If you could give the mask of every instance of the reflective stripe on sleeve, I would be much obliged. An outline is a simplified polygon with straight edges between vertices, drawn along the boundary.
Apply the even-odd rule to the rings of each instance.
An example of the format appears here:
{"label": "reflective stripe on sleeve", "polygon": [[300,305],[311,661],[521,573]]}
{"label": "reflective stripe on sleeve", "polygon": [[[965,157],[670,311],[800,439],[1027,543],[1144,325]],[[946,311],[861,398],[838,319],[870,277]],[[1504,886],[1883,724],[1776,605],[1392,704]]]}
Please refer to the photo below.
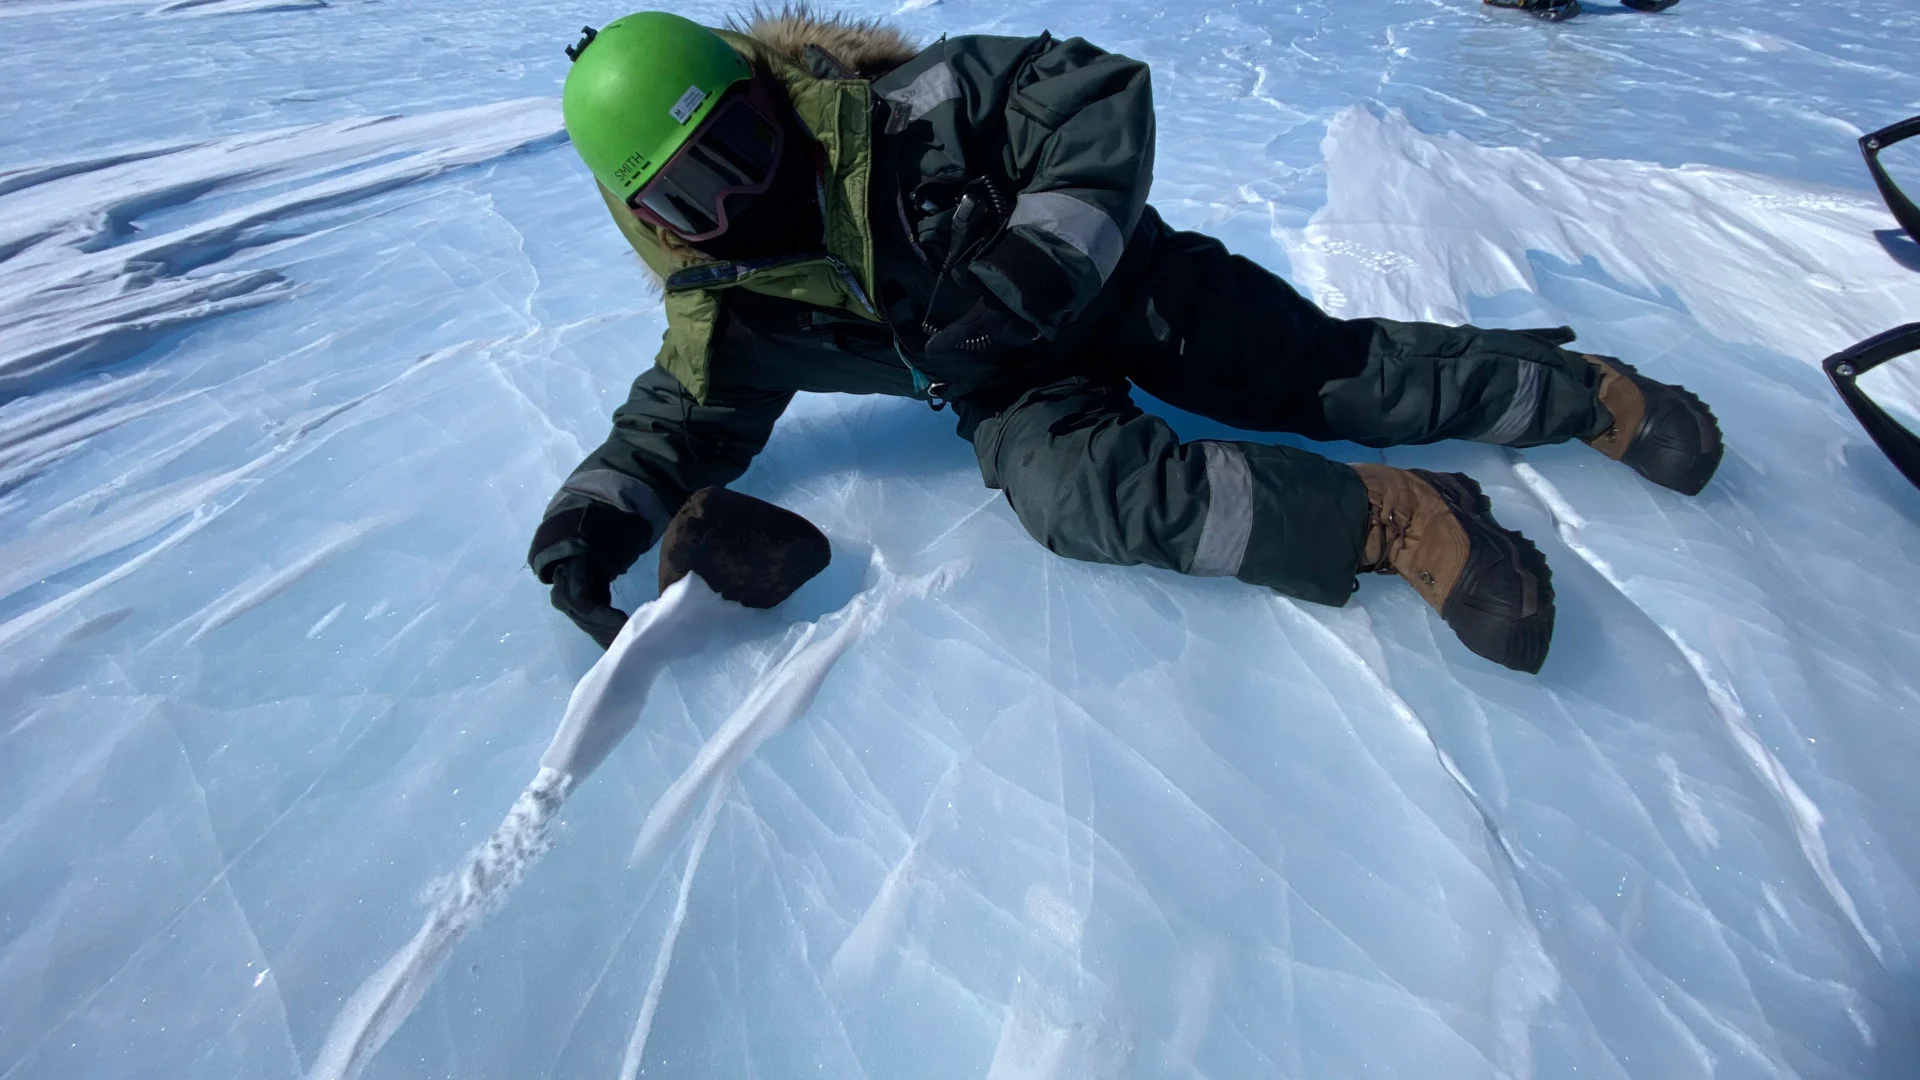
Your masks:
{"label": "reflective stripe on sleeve", "polygon": [[1525,434],[1536,416],[1545,385],[1545,376],[1542,365],[1530,361],[1520,360],[1518,382],[1511,402],[1495,423],[1480,435],[1473,437],[1473,441],[1495,444],[1505,444]]}
{"label": "reflective stripe on sleeve", "polygon": [[[670,518],[661,500],[649,486],[639,480],[608,469],[594,469],[576,473],[568,478],[555,496],[555,501],[569,494],[590,498],[643,518],[658,536]],[[550,503],[548,513],[553,511]]]}
{"label": "reflective stripe on sleeve", "polygon": [[1053,234],[1086,256],[1094,265],[1103,284],[1113,270],[1125,250],[1125,240],[1118,225],[1100,208],[1062,192],[1020,194],[1008,223],[1009,227],[1027,225]]}
{"label": "reflective stripe on sleeve", "polygon": [[1188,573],[1201,576],[1232,576],[1238,573],[1244,559],[1253,524],[1253,494],[1250,470],[1242,451],[1234,443],[1206,440],[1198,443],[1204,452],[1208,485],[1208,506],[1200,537]]}
{"label": "reflective stripe on sleeve", "polygon": [[950,65],[943,61],[924,71],[903,88],[884,94],[883,98],[893,107],[888,126],[889,133],[896,133],[945,102],[957,99],[961,96],[961,89]]}

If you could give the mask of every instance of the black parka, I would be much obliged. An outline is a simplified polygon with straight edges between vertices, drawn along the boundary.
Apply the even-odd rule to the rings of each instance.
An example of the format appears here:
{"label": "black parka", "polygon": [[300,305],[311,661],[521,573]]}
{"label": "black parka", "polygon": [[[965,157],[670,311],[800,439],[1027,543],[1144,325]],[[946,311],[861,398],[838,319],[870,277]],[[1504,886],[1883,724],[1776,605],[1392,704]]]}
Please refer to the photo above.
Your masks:
{"label": "black parka", "polygon": [[[895,394],[938,401],[1029,384],[1038,372],[1065,369],[1080,322],[1112,276],[1142,217],[1153,168],[1154,114],[1147,66],[1073,38],[952,37],[910,56],[866,40],[866,63],[844,63],[820,42],[843,43],[846,25],[774,20],[733,41],[765,67],[777,65],[799,114],[827,147],[822,192],[842,203],[866,196],[863,220],[837,219],[829,202],[827,250],[778,259],[717,263],[675,246],[608,197],[617,224],[663,281],[670,326],[659,364],[638,379],[607,440],[584,460],[552,502],[530,562],[541,577],[554,561],[587,551],[595,502],[644,518],[650,527],[635,558],[692,490],[737,478],[760,449],[794,391]],[[929,365],[923,351],[929,333],[957,317],[983,289],[1042,335],[1032,347],[981,355],[958,365]],[[872,112],[866,126],[839,121],[845,105],[810,108],[834,84],[867,84]],[[955,245],[954,217],[964,199],[974,202],[973,228]]]}

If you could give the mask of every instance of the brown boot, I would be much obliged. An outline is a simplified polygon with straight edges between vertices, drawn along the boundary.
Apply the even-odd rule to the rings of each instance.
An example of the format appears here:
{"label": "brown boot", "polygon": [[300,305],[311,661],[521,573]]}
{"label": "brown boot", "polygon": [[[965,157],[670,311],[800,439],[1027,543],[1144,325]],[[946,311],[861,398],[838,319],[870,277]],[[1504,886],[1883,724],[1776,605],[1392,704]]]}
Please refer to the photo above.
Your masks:
{"label": "brown boot", "polygon": [[1502,529],[1490,514],[1490,504],[1474,481],[1462,474],[1406,470],[1375,464],[1353,465],[1366,487],[1370,505],[1361,572],[1397,573],[1411,583],[1473,652],[1504,666],[1529,673],[1537,672],[1545,660],[1552,633],[1554,613],[1550,571],[1537,547],[1518,533]]}
{"label": "brown boot", "polygon": [[1631,366],[1615,358],[1582,354],[1602,374],[1597,396],[1615,420],[1608,430],[1586,442],[1607,456],[1627,464],[1651,482],[1692,496],[1707,484],[1723,457],[1724,448],[1716,417],[1702,401],[1683,387],[1661,383],[1641,375]]}

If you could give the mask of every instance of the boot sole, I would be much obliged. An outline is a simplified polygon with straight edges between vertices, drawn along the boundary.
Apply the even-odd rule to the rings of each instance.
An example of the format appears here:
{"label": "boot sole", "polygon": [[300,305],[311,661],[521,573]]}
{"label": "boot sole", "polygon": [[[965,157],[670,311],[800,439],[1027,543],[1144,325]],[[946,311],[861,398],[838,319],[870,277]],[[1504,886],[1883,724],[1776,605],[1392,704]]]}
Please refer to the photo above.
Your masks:
{"label": "boot sole", "polygon": [[[1634,366],[1612,359],[1640,389],[1649,406],[1623,460],[1646,480],[1690,496],[1697,495],[1709,482],[1724,458],[1724,441],[1716,417],[1700,398],[1680,385],[1657,384],[1638,375]],[[1670,417],[1677,409],[1685,419]]]}
{"label": "boot sole", "polygon": [[[1536,545],[1520,533],[1502,528],[1491,516],[1491,504],[1478,483],[1462,473],[1441,474],[1411,470],[1436,489],[1468,529],[1473,553],[1440,614],[1470,651],[1507,668],[1533,674],[1541,670],[1549,650],[1555,618],[1551,571]],[[1521,573],[1520,611],[1502,610],[1507,604],[1480,605],[1472,601],[1478,585],[1490,575],[1507,572],[1506,563]]]}

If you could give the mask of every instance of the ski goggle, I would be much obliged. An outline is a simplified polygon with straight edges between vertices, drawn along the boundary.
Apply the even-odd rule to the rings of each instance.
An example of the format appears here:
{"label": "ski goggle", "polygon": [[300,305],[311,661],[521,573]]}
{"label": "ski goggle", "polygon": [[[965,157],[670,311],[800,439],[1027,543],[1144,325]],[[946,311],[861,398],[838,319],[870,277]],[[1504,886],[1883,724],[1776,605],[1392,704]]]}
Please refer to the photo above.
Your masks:
{"label": "ski goggle", "polygon": [[1889,361],[1920,350],[1920,323],[1911,323],[1876,335],[1826,359],[1822,366],[1844,402],[1876,444],[1900,472],[1916,486],[1920,486],[1920,438],[1871,400],[1856,383],[1856,378]]}
{"label": "ski goggle", "polygon": [[642,219],[693,243],[725,233],[728,224],[725,200],[730,195],[760,195],[773,184],[785,141],[770,94],[755,80],[744,93],[733,93],[711,113],[696,133],[668,160],[655,177],[630,198],[628,206]]}
{"label": "ski goggle", "polygon": [[1880,152],[1887,147],[1920,133],[1920,116],[1916,116],[1862,136],[1859,140],[1860,147],[1874,181],[1896,221],[1912,240],[1920,243],[1920,209],[1893,181],[1879,159]]}

